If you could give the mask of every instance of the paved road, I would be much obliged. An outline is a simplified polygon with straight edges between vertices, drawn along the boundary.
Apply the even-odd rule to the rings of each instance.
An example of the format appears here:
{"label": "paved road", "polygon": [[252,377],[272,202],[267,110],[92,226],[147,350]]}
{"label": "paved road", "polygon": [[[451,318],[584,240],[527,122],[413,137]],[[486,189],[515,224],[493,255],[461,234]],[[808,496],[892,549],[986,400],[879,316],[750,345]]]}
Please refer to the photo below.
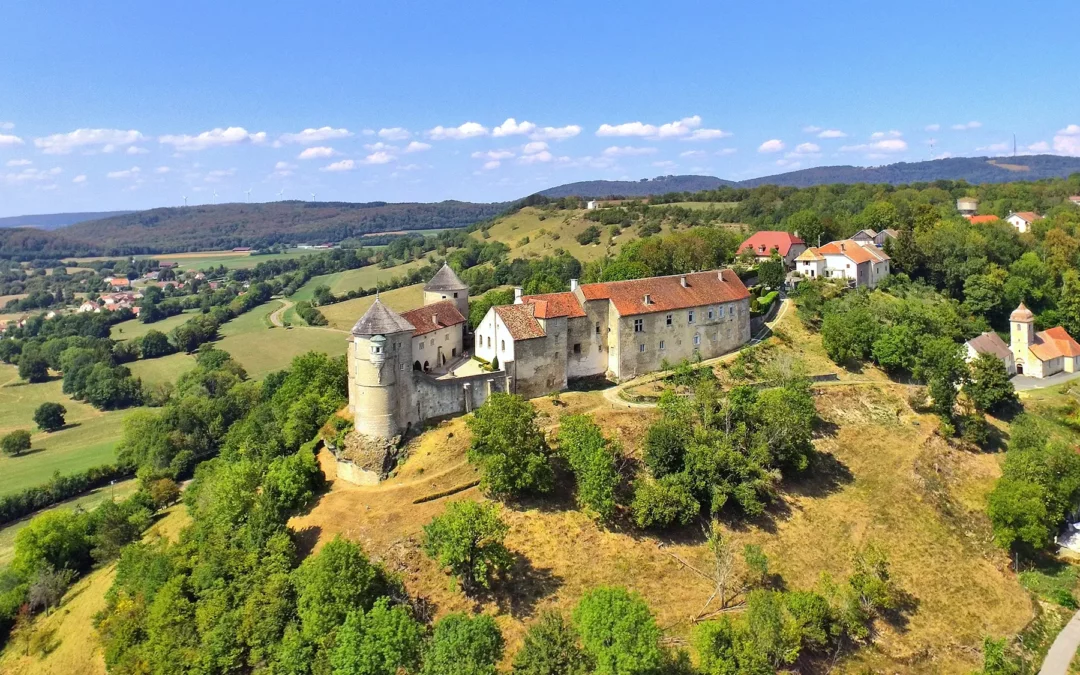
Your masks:
{"label": "paved road", "polygon": [[1039,675],[1067,675],[1073,657],[1080,645],[1080,612],[1077,612],[1059,634],[1052,645],[1039,672]]}
{"label": "paved road", "polygon": [[1047,378],[1037,378],[1021,375],[1015,376],[1012,380],[1014,387],[1016,391],[1025,391],[1050,387],[1064,383],[1080,377],[1080,373],[1065,373],[1063,372]]}

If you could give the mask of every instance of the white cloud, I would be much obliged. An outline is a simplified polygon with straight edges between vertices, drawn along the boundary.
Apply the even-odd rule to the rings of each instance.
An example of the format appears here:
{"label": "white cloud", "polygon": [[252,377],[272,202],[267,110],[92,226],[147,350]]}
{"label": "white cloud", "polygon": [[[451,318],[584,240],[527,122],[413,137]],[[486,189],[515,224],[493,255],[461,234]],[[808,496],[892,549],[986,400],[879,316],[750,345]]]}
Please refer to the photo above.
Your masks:
{"label": "white cloud", "polygon": [[821,149],[817,144],[811,143],[802,143],[797,145],[794,151],[795,154],[803,155],[819,153]]}
{"label": "white cloud", "polygon": [[11,167],[29,166],[33,163],[31,160],[25,159],[14,159],[6,162],[6,166]]}
{"label": "white cloud", "polygon": [[497,160],[490,160],[484,164],[482,168],[485,170],[492,170],[498,168],[501,164],[501,162]]}
{"label": "white cloud", "polygon": [[779,159],[775,161],[777,166],[788,168],[786,169],[790,170],[795,170],[801,166],[801,162],[793,159]]}
{"label": "white cloud", "polygon": [[1040,141],[1027,146],[1026,149],[1027,151],[1037,153],[1044,153],[1049,152],[1051,148],[1050,144],[1045,141]]}
{"label": "white cloud", "polygon": [[408,144],[404,150],[405,153],[409,153],[420,152],[425,151],[431,149],[431,145],[427,143],[417,141],[413,141]]}
{"label": "white cloud", "polygon": [[898,138],[902,136],[901,132],[897,130],[891,130],[889,131],[881,131],[875,132],[871,134],[871,139]]}
{"label": "white cloud", "polygon": [[971,121],[966,123],[954,124],[951,128],[959,131],[976,129],[981,127],[982,123],[978,121]]}
{"label": "white cloud", "polygon": [[719,156],[725,156],[734,154],[738,151],[736,148],[725,148],[718,150],[715,154]]}
{"label": "white cloud", "polygon": [[771,139],[761,144],[758,149],[758,153],[772,153],[781,151],[785,148],[785,144],[780,139]]}
{"label": "white cloud", "polygon": [[154,173],[161,175],[169,173],[171,170],[171,168],[167,166],[160,166],[154,169]]}
{"label": "white cloud", "polygon": [[274,166],[275,170],[288,170],[295,169],[297,166],[284,161],[279,161]]}
{"label": "white cloud", "polygon": [[687,141],[703,141],[714,140],[731,136],[733,133],[718,129],[696,129],[688,136],[683,137],[682,140]]}
{"label": "white cloud", "polygon": [[234,167],[229,169],[221,170],[213,170],[207,173],[204,179],[207,182],[213,182],[211,183],[221,182],[223,178],[229,177],[235,175],[237,171]]}
{"label": "white cloud", "polygon": [[352,171],[355,167],[355,162],[351,159],[346,159],[331,164],[321,169],[322,171],[333,172]]}
{"label": "white cloud", "polygon": [[652,163],[652,167],[663,168],[673,168],[678,165],[673,161],[667,160],[657,161]]}
{"label": "white cloud", "polygon": [[685,158],[703,157],[707,154],[705,151],[699,150],[689,150],[689,151],[680,152],[679,156]]}
{"label": "white cloud", "polygon": [[51,180],[56,176],[63,172],[58,166],[48,170],[44,170],[33,168],[26,168],[17,173],[11,173],[0,176],[4,181],[13,184],[19,184],[29,182],[38,182]]}
{"label": "white cloud", "polygon": [[541,141],[535,141],[524,145],[522,148],[523,153],[527,155],[539,153],[548,149],[548,143]]}
{"label": "white cloud", "polygon": [[486,135],[490,132],[487,128],[476,122],[466,122],[457,127],[449,127],[437,126],[427,132],[428,136],[434,140],[463,139],[477,137]]}
{"label": "white cloud", "polygon": [[[672,122],[656,126],[638,121],[615,125],[607,124],[602,124],[596,132],[596,136],[607,137],[623,137],[676,138],[689,136],[700,126],[702,121],[700,116],[696,115]],[[708,137],[720,137],[710,134],[701,138],[703,140]],[[704,131],[724,133],[719,130],[702,130]]]}
{"label": "white cloud", "polygon": [[816,133],[822,131],[822,128],[817,126],[812,125],[808,125],[803,127],[803,132],[808,133]]}
{"label": "white cloud", "polygon": [[[64,134],[56,134],[34,140],[35,146],[42,149],[45,154],[67,154],[75,149],[90,146],[126,146],[144,139],[144,137],[139,131],[133,130],[99,129],[78,129],[72,132]],[[2,139],[0,145],[3,145]]]}
{"label": "white cloud", "polygon": [[553,155],[545,149],[533,152],[525,155],[519,158],[519,163],[524,164],[544,163],[549,162],[553,159]]}
{"label": "white cloud", "polygon": [[109,172],[105,175],[110,179],[122,179],[137,178],[141,172],[140,167],[135,166],[130,169]]}
{"label": "white cloud", "polygon": [[141,147],[135,146],[129,146],[125,154],[131,155],[146,154],[150,151]]}
{"label": "white cloud", "polygon": [[1062,154],[1074,156],[1080,156],[1080,125],[1074,124],[1070,124],[1066,128],[1059,130],[1053,139],[1053,147],[1054,151]]}
{"label": "white cloud", "polygon": [[0,130],[11,130],[15,128],[15,124],[11,122],[4,122],[0,124]]}
{"label": "white cloud", "polygon": [[305,149],[299,154],[297,158],[302,160],[322,158],[327,158],[336,155],[337,153],[333,148],[324,146],[316,146]]}
{"label": "white cloud", "polygon": [[656,153],[657,149],[652,147],[612,146],[605,149],[602,154],[608,157],[644,155]]}
{"label": "white cloud", "polygon": [[22,145],[25,143],[21,138],[13,135],[0,134],[0,147]]}
{"label": "white cloud", "polygon": [[552,140],[556,141],[563,140],[574,137],[580,134],[583,129],[577,125],[568,125],[561,127],[545,127],[535,130],[529,137],[534,140]]}
{"label": "white cloud", "polygon": [[366,156],[362,163],[373,165],[386,164],[394,160],[396,157],[385,151],[378,151]]}
{"label": "white cloud", "polygon": [[492,150],[488,151],[478,151],[471,154],[471,158],[478,159],[499,160],[511,158],[515,156],[514,152],[507,150]]}
{"label": "white cloud", "polygon": [[73,178],[72,182],[76,184],[85,183],[87,180],[87,176],[84,174],[80,174]]}
{"label": "white cloud", "polygon": [[840,130],[834,129],[825,129],[827,130],[822,130],[818,133],[817,137],[823,139],[830,139],[843,138],[848,137],[846,133]]}
{"label": "white cloud", "polygon": [[396,146],[389,145],[380,141],[372,144],[366,144],[362,147],[371,152],[385,151],[389,152],[399,150]]}
{"label": "white cloud", "polygon": [[537,128],[534,123],[527,121],[523,121],[519,124],[515,118],[507,118],[504,123],[492,129],[492,135],[495,137],[502,137],[514,135],[524,135],[532,133]]}
{"label": "white cloud", "polygon": [[353,133],[344,128],[334,128],[327,126],[319,128],[309,128],[297,133],[290,133],[282,134],[278,140],[282,143],[307,144],[324,142],[330,140],[351,137]]}
{"label": "white cloud", "polygon": [[204,150],[209,148],[230,146],[247,143],[259,144],[266,141],[266,132],[250,133],[242,127],[230,127],[225,129],[219,128],[203,132],[195,136],[187,135],[166,135],[158,138],[160,143],[174,146],[176,150],[183,152]]}
{"label": "white cloud", "polygon": [[936,123],[925,126],[924,130],[928,132],[936,132],[941,129],[941,125]]}
{"label": "white cloud", "polygon": [[393,141],[398,141],[407,139],[412,135],[409,131],[400,127],[394,127],[392,128],[383,128],[378,131],[378,136],[383,139]]}
{"label": "white cloud", "polygon": [[887,139],[877,141],[873,143],[844,146],[839,149],[843,152],[858,152],[881,153],[893,153],[906,151],[909,148],[907,142],[901,139]]}

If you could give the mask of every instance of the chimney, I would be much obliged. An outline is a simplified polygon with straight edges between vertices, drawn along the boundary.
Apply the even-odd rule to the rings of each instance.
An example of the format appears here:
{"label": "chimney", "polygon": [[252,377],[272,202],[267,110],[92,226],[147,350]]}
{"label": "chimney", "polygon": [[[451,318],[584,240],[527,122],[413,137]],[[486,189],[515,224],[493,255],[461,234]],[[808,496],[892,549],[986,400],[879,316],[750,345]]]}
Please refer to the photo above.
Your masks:
{"label": "chimney", "polygon": [[681,275],[680,278],[680,283],[683,288],[687,288],[688,286],[687,279],[685,275]]}
{"label": "chimney", "polygon": [[644,295],[644,299],[643,301],[645,305],[651,305],[652,303],[650,294],[646,294]]}
{"label": "chimney", "polygon": [[841,242],[840,247],[840,248],[843,253],[846,249],[845,244]]}
{"label": "chimney", "polygon": [[570,279],[570,290],[571,292],[575,291],[579,288],[579,284],[578,279]]}
{"label": "chimney", "polygon": [[522,287],[514,287],[514,304],[522,304]]}

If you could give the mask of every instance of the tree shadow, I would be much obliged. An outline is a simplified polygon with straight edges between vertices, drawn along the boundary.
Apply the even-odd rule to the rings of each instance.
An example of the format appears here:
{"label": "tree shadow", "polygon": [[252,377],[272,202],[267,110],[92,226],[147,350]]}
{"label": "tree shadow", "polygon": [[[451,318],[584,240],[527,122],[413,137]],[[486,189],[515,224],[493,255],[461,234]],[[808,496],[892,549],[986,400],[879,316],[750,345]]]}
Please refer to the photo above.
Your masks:
{"label": "tree shadow", "polygon": [[42,452],[43,452],[47,449],[43,447],[34,447],[23,451],[13,457],[13,459],[18,459],[24,457]]}
{"label": "tree shadow", "polygon": [[588,392],[597,391],[609,388],[616,383],[602,376],[598,376],[586,377],[568,381],[566,391],[579,392]]}
{"label": "tree shadow", "polygon": [[40,629],[34,633],[32,650],[38,654],[39,658],[43,659],[55,651],[61,644],[61,640],[56,637],[57,629],[54,627]]}
{"label": "tree shadow", "polygon": [[564,584],[564,579],[548,568],[536,568],[527,557],[519,553],[515,553],[513,563],[504,581],[495,585],[492,590],[476,597],[477,600],[489,600],[495,602],[503,612],[509,613],[515,619],[522,620],[532,616],[535,612],[537,604],[545,598],[555,593]]}
{"label": "tree shadow", "polygon": [[73,422],[69,423],[65,423],[61,428],[48,433],[54,433],[57,431],[63,431],[80,427],[83,424],[80,422]]}
{"label": "tree shadow", "polygon": [[555,458],[553,462],[554,482],[552,490],[545,494],[531,494],[521,495],[504,501],[504,505],[516,511],[536,510],[542,513],[554,513],[570,511],[579,509],[576,499],[577,489],[575,476],[561,459]]}
{"label": "tree shadow", "polygon": [[882,610],[881,615],[882,620],[889,624],[893,629],[899,632],[907,632],[909,629],[910,618],[918,608],[920,601],[914,595],[903,589],[896,589],[896,606],[890,609]]}
{"label": "tree shadow", "polygon": [[322,532],[322,527],[312,525],[295,532],[294,539],[297,549],[297,554],[299,559],[303,559],[311,554]]}
{"label": "tree shadow", "polygon": [[834,493],[853,482],[854,476],[850,469],[832,453],[817,451],[810,453],[808,467],[804,472],[789,475],[782,481],[782,488],[786,493],[807,497],[823,497]]}

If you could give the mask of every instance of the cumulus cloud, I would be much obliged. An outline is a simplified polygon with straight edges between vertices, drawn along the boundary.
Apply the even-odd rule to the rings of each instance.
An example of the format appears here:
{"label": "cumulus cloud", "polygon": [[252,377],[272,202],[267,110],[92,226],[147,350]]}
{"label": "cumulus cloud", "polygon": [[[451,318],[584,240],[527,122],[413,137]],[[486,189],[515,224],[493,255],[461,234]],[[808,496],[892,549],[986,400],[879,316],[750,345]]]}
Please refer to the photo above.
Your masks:
{"label": "cumulus cloud", "polygon": [[492,170],[498,168],[502,163],[498,160],[490,160],[485,163],[482,168],[485,170]]}
{"label": "cumulus cloud", "polygon": [[129,179],[138,177],[141,173],[140,167],[136,166],[129,169],[109,172],[105,176],[110,179]]}
{"label": "cumulus cloud", "polygon": [[76,184],[85,183],[88,177],[84,174],[80,174],[73,178],[72,182]]}
{"label": "cumulus cloud", "polygon": [[700,150],[690,150],[688,151],[681,152],[679,156],[683,158],[689,158],[702,157],[708,154],[704,151]]}
{"label": "cumulus cloud", "polygon": [[431,149],[431,145],[427,143],[416,141],[412,141],[405,147],[404,152],[407,153],[422,152]]}
{"label": "cumulus cloud", "polygon": [[568,125],[561,127],[545,127],[537,129],[529,136],[534,140],[557,141],[563,140],[574,137],[580,134],[583,129],[577,125]]}
{"label": "cumulus cloud", "polygon": [[154,169],[154,174],[162,175],[171,172],[171,168],[167,166],[160,166]]}
{"label": "cumulus cloud", "polygon": [[274,167],[277,170],[288,170],[296,168],[297,166],[284,161],[278,161]]}
{"label": "cumulus cloud", "polygon": [[822,131],[822,128],[814,125],[808,125],[803,127],[803,132],[808,133],[816,133]]}
{"label": "cumulus cloud", "polygon": [[383,128],[378,131],[378,136],[383,139],[393,141],[398,141],[407,139],[412,135],[409,131],[400,127],[394,127],[392,128]]}
{"label": "cumulus cloud", "polygon": [[906,151],[909,148],[907,142],[901,139],[884,139],[872,143],[844,146],[839,149],[843,152],[858,152],[881,153],[893,153]]}
{"label": "cumulus cloud", "polygon": [[[553,155],[546,149],[546,143],[540,142],[527,144],[525,153],[518,161],[522,164],[544,163],[549,162],[553,159]],[[529,146],[544,146],[541,148],[534,147],[529,150]]]}
{"label": "cumulus cloud", "polygon": [[145,154],[149,153],[149,150],[138,146],[129,146],[127,150],[126,149],[126,154],[131,155]]}
{"label": "cumulus cloud", "polygon": [[42,149],[45,154],[67,154],[78,148],[99,146],[106,148],[131,145],[145,138],[139,131],[133,130],[101,129],[78,129],[72,132],[64,134],[56,134],[40,138],[34,140],[35,146]]}
{"label": "cumulus cloud", "polygon": [[821,149],[817,144],[808,142],[806,143],[802,143],[796,146],[794,153],[802,155],[819,153]]}
{"label": "cumulus cloud", "polygon": [[930,124],[923,129],[928,132],[936,132],[941,129],[941,125],[936,123]]}
{"label": "cumulus cloud", "polygon": [[502,124],[491,130],[494,137],[502,137],[516,135],[524,135],[532,133],[537,128],[534,123],[527,121],[523,121],[519,124],[515,118],[507,118]]}
{"label": "cumulus cloud", "polygon": [[230,127],[225,129],[217,128],[194,135],[165,135],[158,138],[160,143],[173,146],[178,152],[198,151],[210,148],[231,146],[245,143],[260,144],[266,141],[266,132],[250,133],[242,127]]}
{"label": "cumulus cloud", "polygon": [[1058,153],[1074,156],[1080,156],[1080,125],[1075,124],[1071,124],[1063,129],[1059,130],[1053,139],[1053,150]]}
{"label": "cumulus cloud", "polygon": [[843,138],[848,137],[846,133],[840,130],[836,129],[827,129],[825,130],[821,130],[817,135],[818,138],[825,139],[830,139]]}
{"label": "cumulus cloud", "polygon": [[1044,153],[1049,152],[1051,148],[1050,144],[1045,141],[1040,141],[1027,146],[1026,149],[1027,151],[1037,153]]}
{"label": "cumulus cloud", "polygon": [[15,128],[15,124],[11,122],[2,122],[0,125],[0,130],[11,130]]}
{"label": "cumulus cloud", "polygon": [[696,129],[688,136],[683,137],[682,140],[687,141],[705,141],[714,140],[731,136],[733,133],[718,129]]}
{"label": "cumulus cloud", "polygon": [[479,151],[471,153],[471,157],[475,159],[486,159],[495,161],[514,157],[515,153],[508,150],[491,150],[487,151]]}
{"label": "cumulus cloud", "polygon": [[23,140],[17,136],[5,134],[0,134],[0,147],[21,145],[25,144]]}
{"label": "cumulus cloud", "polygon": [[356,165],[353,159],[346,159],[331,164],[322,168],[321,171],[333,172],[352,171]]}
{"label": "cumulus cloud", "polygon": [[981,127],[982,123],[978,121],[971,121],[966,123],[961,123],[952,125],[951,129],[960,131],[976,129]]}
{"label": "cumulus cloud", "polygon": [[386,164],[396,159],[393,155],[386,151],[380,150],[369,155],[364,158],[363,163],[373,165]]}
{"label": "cumulus cloud", "polygon": [[764,142],[758,147],[758,152],[763,153],[773,153],[782,151],[785,147],[784,141],[777,139],[772,139]]}
{"label": "cumulus cloud", "polygon": [[735,154],[738,150],[735,148],[725,148],[718,150],[715,154],[719,156],[725,156]]}
{"label": "cumulus cloud", "polygon": [[398,147],[384,143],[380,141],[373,144],[365,144],[364,147],[367,151],[374,152],[383,151],[390,152],[397,151]]}
{"label": "cumulus cloud", "polygon": [[[614,125],[608,124],[602,124],[596,132],[596,136],[607,137],[642,137],[659,139],[670,138],[692,137],[694,130],[701,126],[702,120],[700,116],[696,115],[658,126],[637,121]],[[709,129],[701,130],[702,134],[698,136],[697,140],[705,140],[722,137],[725,132]]]}
{"label": "cumulus cloud", "polygon": [[297,133],[290,133],[282,134],[278,139],[280,143],[301,144],[308,144],[324,142],[330,140],[344,138],[353,136],[353,133],[344,128],[334,128],[327,126],[319,128],[309,128]]}
{"label": "cumulus cloud", "polygon": [[657,149],[652,147],[612,146],[605,149],[602,154],[608,157],[645,155],[656,153]]}
{"label": "cumulus cloud", "polygon": [[429,130],[427,134],[432,140],[464,139],[488,135],[489,130],[481,124],[474,122],[466,122],[457,127],[449,127],[437,126]]}
{"label": "cumulus cloud", "polygon": [[17,173],[10,173],[0,176],[5,182],[12,184],[18,184],[34,182],[51,181],[56,176],[63,172],[60,167],[56,167],[46,170],[31,168],[26,168]]}
{"label": "cumulus cloud", "polygon": [[875,132],[871,134],[871,139],[878,140],[876,139],[891,138],[898,138],[902,136],[901,132],[897,130],[892,130],[888,131],[881,131]]}
{"label": "cumulus cloud", "polygon": [[333,148],[325,146],[316,146],[305,149],[298,155],[298,159],[303,160],[323,158],[327,158],[336,155],[337,153]]}
{"label": "cumulus cloud", "polygon": [[539,153],[548,149],[548,143],[541,141],[536,141],[525,144],[522,148],[522,152],[527,155]]}
{"label": "cumulus cloud", "polygon": [[6,162],[6,166],[11,167],[15,167],[28,166],[32,164],[32,161],[27,159],[14,159]]}

